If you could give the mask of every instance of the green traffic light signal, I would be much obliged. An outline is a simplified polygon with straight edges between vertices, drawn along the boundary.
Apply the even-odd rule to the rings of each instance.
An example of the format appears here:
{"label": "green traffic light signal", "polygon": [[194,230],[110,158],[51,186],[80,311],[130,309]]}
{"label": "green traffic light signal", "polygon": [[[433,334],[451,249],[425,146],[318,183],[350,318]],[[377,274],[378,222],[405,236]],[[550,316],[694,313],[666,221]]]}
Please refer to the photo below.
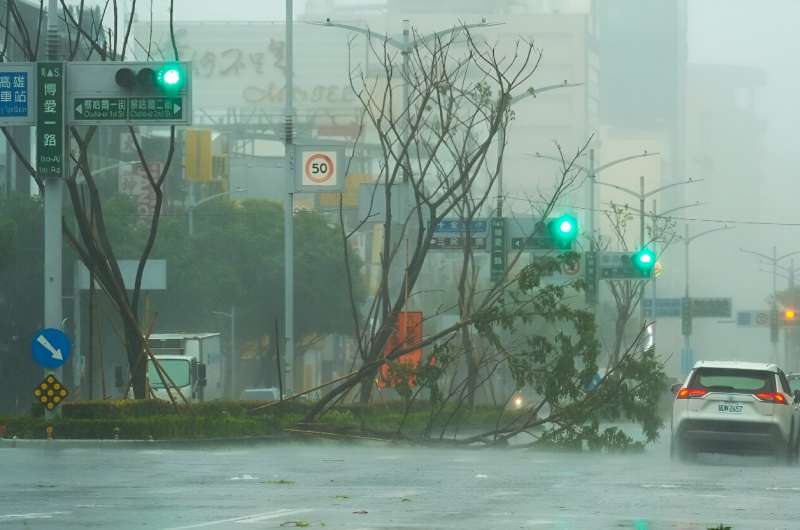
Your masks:
{"label": "green traffic light signal", "polygon": [[634,266],[643,276],[647,277],[651,276],[656,264],[656,255],[652,250],[644,246],[642,249],[632,255],[632,261]]}
{"label": "green traffic light signal", "polygon": [[573,216],[568,214],[564,214],[548,222],[551,236],[559,248],[565,249],[569,249],[577,237],[578,233],[578,220]]}
{"label": "green traffic light signal", "polygon": [[163,90],[169,92],[177,92],[184,86],[186,75],[182,66],[178,63],[165,63],[156,73],[156,85]]}

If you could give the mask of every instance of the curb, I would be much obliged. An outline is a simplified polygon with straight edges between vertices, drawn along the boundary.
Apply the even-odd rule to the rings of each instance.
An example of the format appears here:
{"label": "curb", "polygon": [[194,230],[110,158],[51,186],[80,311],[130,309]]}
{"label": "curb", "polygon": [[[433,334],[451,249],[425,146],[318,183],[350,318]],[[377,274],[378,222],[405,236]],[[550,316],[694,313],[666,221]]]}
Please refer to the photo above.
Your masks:
{"label": "curb", "polygon": [[0,438],[0,449],[9,448],[30,448],[53,449],[84,448],[117,448],[121,449],[138,448],[166,448],[209,447],[256,445],[294,440],[298,441],[299,437],[289,434],[281,434],[250,437],[194,439],[155,440],[125,440],[103,439],[14,439]]}

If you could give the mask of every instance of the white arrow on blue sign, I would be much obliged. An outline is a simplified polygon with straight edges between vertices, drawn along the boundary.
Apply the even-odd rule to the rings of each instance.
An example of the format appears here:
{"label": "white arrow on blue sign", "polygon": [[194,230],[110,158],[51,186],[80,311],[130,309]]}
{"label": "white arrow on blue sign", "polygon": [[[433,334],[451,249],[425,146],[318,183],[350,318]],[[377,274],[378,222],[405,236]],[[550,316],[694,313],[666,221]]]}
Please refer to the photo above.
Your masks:
{"label": "white arrow on blue sign", "polygon": [[36,363],[45,368],[58,368],[68,361],[71,353],[71,346],[67,335],[60,330],[53,328],[47,328],[38,332],[34,337],[32,341],[32,353],[33,359]]}

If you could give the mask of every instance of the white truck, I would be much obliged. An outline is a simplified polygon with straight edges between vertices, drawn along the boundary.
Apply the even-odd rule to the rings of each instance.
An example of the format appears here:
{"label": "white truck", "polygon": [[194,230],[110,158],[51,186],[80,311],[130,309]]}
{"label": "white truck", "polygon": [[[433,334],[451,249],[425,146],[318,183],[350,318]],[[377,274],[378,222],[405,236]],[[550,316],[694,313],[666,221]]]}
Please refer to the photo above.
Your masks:
{"label": "white truck", "polygon": [[[158,333],[149,335],[150,348],[162,369],[186,398],[192,401],[205,401],[223,398],[223,358],[221,348],[221,333]],[[168,392],[154,364],[148,360],[147,373],[148,382],[154,396],[158,399],[169,400]],[[122,386],[122,369],[118,366],[117,384]],[[179,399],[174,391],[173,396]]]}

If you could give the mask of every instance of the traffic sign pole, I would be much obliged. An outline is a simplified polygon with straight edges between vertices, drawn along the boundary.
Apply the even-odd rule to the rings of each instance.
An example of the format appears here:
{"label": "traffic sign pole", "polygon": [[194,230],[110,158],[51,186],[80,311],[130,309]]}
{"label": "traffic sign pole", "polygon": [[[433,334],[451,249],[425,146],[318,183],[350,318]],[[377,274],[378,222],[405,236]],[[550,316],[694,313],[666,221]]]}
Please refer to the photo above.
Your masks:
{"label": "traffic sign pole", "polygon": [[286,0],[285,6],[286,16],[286,93],[284,127],[284,138],[286,165],[286,191],[284,205],[284,228],[285,282],[284,291],[285,295],[284,320],[285,327],[284,374],[283,388],[286,395],[291,395],[294,391],[293,371],[294,363],[294,237],[293,217],[294,173],[295,154],[293,146],[294,139],[293,64],[293,0]]}
{"label": "traffic sign pole", "polygon": [[[62,216],[65,130],[63,124],[63,103],[64,97],[63,66],[60,71],[60,82],[47,74],[53,71],[41,63],[37,67],[37,91],[39,98],[37,126],[37,170],[40,176],[47,167],[44,184],[44,324],[46,328],[62,328]],[[60,42],[57,0],[49,0],[47,15],[47,37],[48,59],[57,62],[60,58]],[[60,416],[60,407],[52,410],[45,410],[45,416],[47,420]],[[51,373],[59,380],[63,379],[61,367],[45,371],[45,376]],[[44,122],[50,120],[50,114],[54,114],[55,128]],[[59,165],[56,160],[45,160],[45,156],[60,158]],[[56,108],[52,109],[48,101],[53,101]]]}

